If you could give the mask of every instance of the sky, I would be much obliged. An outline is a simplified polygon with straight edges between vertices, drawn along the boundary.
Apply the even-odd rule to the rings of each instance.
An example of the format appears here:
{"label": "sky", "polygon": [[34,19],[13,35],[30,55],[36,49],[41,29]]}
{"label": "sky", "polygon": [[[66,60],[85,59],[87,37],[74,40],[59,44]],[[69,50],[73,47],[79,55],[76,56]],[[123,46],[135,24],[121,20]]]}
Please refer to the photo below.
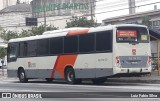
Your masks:
{"label": "sky", "polygon": [[[127,9],[116,11],[113,12],[114,9],[115,10],[126,8],[128,8],[128,0],[99,0],[96,4],[96,11],[95,13],[97,14],[96,17],[98,22],[102,22],[103,19],[115,17],[124,15],[128,15],[129,13],[129,9]],[[157,2],[160,2],[160,0],[135,0],[136,2],[136,6],[140,6],[141,7],[136,7],[136,13],[138,13],[148,11],[154,10],[154,5],[157,5],[157,9],[160,9],[160,3],[158,3],[146,6],[142,6],[140,5],[145,5]],[[96,13],[102,13],[100,12],[105,12],[107,13],[98,14]],[[112,12],[110,12],[108,11],[112,11]]]}
{"label": "sky", "polygon": [[[124,15],[128,15],[129,13],[129,9],[125,9],[126,8],[128,8],[128,0],[95,0],[97,1],[95,6],[96,8],[95,14],[95,18],[97,21],[97,22],[101,23],[102,21],[103,20],[109,18],[120,16]],[[136,6],[140,6],[139,7],[136,7],[136,13],[152,10],[154,10],[154,5],[158,6],[157,7],[157,9],[160,9],[160,3],[153,4],[151,5],[147,5],[147,3],[148,4],[149,4],[157,2],[160,2],[160,0],[135,0],[136,2]],[[33,0],[21,0],[21,2],[25,2],[25,1],[29,2]],[[119,10],[117,9],[123,9],[125,10]],[[118,10],[118,11],[112,11],[114,10]],[[142,5],[146,5],[146,6],[141,6]],[[101,13],[104,12],[106,13]],[[100,13],[102,14],[97,14]]]}

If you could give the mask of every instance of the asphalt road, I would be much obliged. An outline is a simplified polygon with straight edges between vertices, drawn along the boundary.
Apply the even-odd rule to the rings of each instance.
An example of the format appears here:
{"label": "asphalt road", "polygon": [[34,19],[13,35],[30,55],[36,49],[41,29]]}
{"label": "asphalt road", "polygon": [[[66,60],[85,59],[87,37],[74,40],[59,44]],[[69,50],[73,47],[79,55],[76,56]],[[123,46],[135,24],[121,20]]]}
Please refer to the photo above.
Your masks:
{"label": "asphalt road", "polygon": [[[21,100],[28,101],[55,101],[53,100],[60,101],[105,101],[130,101],[128,100],[135,101],[151,101],[149,100],[155,101],[159,101],[159,99],[153,97],[149,98],[148,97],[142,98],[144,97],[138,98],[131,98],[131,94],[134,95],[136,91],[136,94],[142,94],[140,95],[144,94],[139,92],[144,92],[145,95],[147,91],[148,92],[160,92],[160,84],[150,84],[142,83],[144,84],[138,83],[132,83],[106,82],[105,84],[101,85],[94,85],[90,82],[87,81],[80,85],[68,85],[66,82],[62,81],[56,81],[49,83],[43,80],[32,80],[28,82],[30,83],[19,83],[18,79],[6,79],[0,81],[0,92],[6,92],[22,93],[26,92],[27,94],[31,92],[40,93],[41,93],[43,98],[44,94],[46,96],[48,95],[49,98],[35,99],[5,99],[5,101],[23,101]],[[0,100],[4,101],[4,99],[0,99]],[[50,98],[50,97],[54,97],[55,98]],[[108,92],[110,93],[105,93]]]}

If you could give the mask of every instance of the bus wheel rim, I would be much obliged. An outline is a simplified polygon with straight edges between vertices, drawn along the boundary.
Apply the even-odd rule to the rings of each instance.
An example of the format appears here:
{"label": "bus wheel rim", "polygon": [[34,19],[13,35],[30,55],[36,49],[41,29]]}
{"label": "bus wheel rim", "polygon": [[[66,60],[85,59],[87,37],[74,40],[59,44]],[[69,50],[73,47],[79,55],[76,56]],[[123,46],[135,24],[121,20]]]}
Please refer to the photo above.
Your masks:
{"label": "bus wheel rim", "polygon": [[70,80],[70,82],[73,81],[74,75],[72,72],[71,72],[69,72],[67,76],[69,82]]}
{"label": "bus wheel rim", "polygon": [[20,79],[24,79],[24,73],[21,73],[20,75]]}

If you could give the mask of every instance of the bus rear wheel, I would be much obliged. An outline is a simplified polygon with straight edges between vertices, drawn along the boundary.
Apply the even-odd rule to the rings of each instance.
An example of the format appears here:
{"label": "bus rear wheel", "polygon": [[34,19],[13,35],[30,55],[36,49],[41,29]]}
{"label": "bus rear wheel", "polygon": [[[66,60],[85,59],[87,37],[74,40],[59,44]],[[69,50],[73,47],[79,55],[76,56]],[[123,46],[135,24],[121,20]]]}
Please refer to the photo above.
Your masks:
{"label": "bus rear wheel", "polygon": [[75,74],[74,69],[70,68],[68,68],[65,72],[65,78],[68,84],[79,84],[83,81],[81,79],[77,79],[75,78]]}
{"label": "bus rear wheel", "polygon": [[25,83],[28,82],[28,78],[27,80],[26,75],[24,69],[20,69],[18,73],[19,80],[21,83]]}

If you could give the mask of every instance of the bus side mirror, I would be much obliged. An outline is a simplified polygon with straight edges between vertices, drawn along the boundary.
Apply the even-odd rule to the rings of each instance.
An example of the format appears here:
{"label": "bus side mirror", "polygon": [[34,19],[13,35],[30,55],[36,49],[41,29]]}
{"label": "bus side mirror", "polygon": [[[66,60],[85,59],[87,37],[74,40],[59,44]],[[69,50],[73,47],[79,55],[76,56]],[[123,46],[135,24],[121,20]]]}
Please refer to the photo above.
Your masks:
{"label": "bus side mirror", "polygon": [[13,57],[11,58],[7,58],[7,62],[12,62],[17,60],[17,57]]}

